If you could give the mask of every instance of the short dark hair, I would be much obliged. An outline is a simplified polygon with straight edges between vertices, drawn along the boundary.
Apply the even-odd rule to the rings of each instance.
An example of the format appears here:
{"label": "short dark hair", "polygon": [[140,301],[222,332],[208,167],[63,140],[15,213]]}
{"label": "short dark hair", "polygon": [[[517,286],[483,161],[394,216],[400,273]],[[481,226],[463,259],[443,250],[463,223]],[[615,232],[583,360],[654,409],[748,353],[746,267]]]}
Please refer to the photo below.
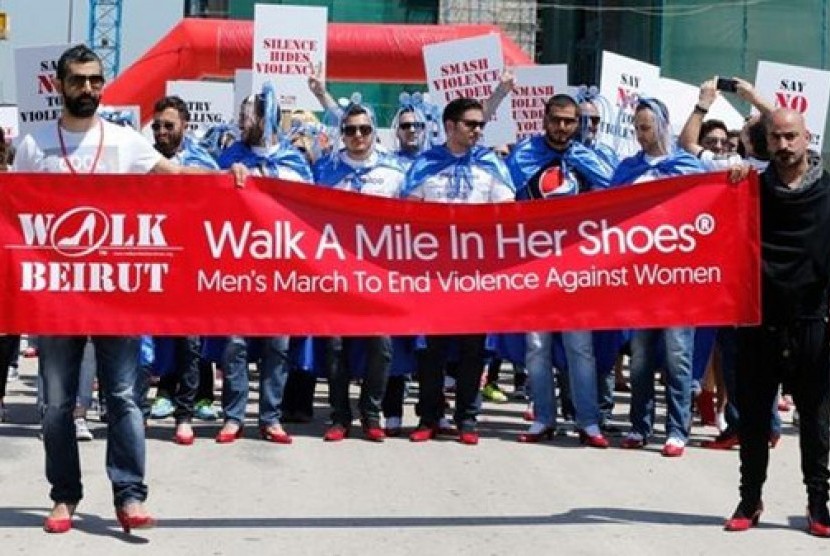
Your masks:
{"label": "short dark hair", "polygon": [[190,118],[189,110],[188,110],[187,105],[181,97],[174,95],[163,97],[156,102],[154,106],[154,114],[160,113],[169,108],[173,108],[178,112],[181,119],[185,123],[189,122]]}
{"label": "short dark hair", "polygon": [[77,44],[63,52],[58,61],[56,74],[58,79],[62,81],[68,74],[70,64],[81,63],[96,62],[103,67],[101,60],[97,53],[84,44]]}
{"label": "short dark hair", "polygon": [[344,121],[348,118],[354,116],[362,114],[369,116],[369,112],[364,105],[352,103],[345,110],[342,117],[342,121]]}
{"label": "short dark hair", "polygon": [[769,160],[768,144],[767,139],[767,117],[762,117],[747,127],[747,135],[755,157],[760,160]]}
{"label": "short dark hair", "polygon": [[581,117],[581,110],[576,100],[568,94],[561,93],[554,95],[547,100],[545,104],[545,114],[548,114],[553,107],[561,108],[574,107],[577,118]]}
{"label": "short dark hair", "polygon": [[703,122],[701,125],[699,133],[698,142],[700,142],[711,132],[716,129],[721,129],[729,138],[729,131],[727,127],[723,121],[716,119],[711,119]]}
{"label": "short dark hair", "polygon": [[460,120],[465,112],[472,109],[484,110],[483,104],[476,99],[470,98],[458,98],[447,104],[442,115],[442,122],[446,123],[447,121],[457,122]]}

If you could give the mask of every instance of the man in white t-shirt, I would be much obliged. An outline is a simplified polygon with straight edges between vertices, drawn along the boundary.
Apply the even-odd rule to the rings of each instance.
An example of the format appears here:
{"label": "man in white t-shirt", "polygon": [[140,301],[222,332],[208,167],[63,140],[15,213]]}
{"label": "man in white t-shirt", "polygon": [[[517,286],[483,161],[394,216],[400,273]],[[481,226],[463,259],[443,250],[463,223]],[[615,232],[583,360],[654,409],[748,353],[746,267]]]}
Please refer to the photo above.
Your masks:
{"label": "man in white t-shirt", "polygon": [[[515,197],[513,182],[503,160],[491,150],[477,144],[481,137],[486,123],[482,104],[475,99],[461,98],[450,102],[445,108],[442,118],[447,138],[446,143],[428,150],[415,160],[407,173],[404,195],[411,199],[448,203],[481,204],[513,201]],[[427,336],[426,362],[419,377],[420,385],[418,406],[420,419],[419,427],[409,436],[412,442],[422,442],[433,438],[442,431],[441,422],[444,414],[443,383],[446,352],[452,340],[458,343],[459,362],[456,390],[455,424],[459,432],[459,439],[463,444],[476,445],[479,439],[476,422],[478,411],[476,402],[483,366],[485,336],[481,334],[464,334],[453,336]]]}
{"label": "man in white t-shirt", "polygon": [[[55,88],[62,95],[63,111],[56,125],[43,127],[22,139],[15,160],[15,171],[84,174],[122,173],[205,173],[202,169],[182,167],[174,164],[158,153],[148,141],[132,128],[118,126],[105,121],[96,114],[105,81],[100,58],[85,45],[77,45],[64,52],[58,62]],[[107,471],[113,490],[116,515],[124,530],[152,527],[156,520],[143,508],[148,489],[144,483],[145,463],[145,440],[142,414],[137,404],[134,390],[138,379],[139,337],[96,336],[92,338],[99,363],[99,383],[105,393],[108,410]],[[87,340],[85,335],[72,336],[39,336],[40,368],[45,408],[42,424],[47,478],[52,486],[50,494],[54,505],[43,526],[47,532],[62,533],[71,530],[73,514],[82,496],[80,463],[72,413],[75,403],[82,351]],[[240,187],[247,173],[244,168],[236,167],[232,171]]]}

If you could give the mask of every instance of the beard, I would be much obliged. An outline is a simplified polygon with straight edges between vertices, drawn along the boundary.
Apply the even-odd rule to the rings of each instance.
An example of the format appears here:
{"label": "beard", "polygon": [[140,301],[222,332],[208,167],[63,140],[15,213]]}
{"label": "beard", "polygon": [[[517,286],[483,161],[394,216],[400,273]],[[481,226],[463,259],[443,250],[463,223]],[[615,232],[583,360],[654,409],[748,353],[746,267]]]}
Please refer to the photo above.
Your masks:
{"label": "beard", "polygon": [[182,134],[176,134],[169,132],[167,138],[161,138],[156,140],[155,147],[161,154],[167,158],[170,158],[176,154],[182,142]]}
{"label": "beard", "polygon": [[71,97],[64,95],[63,100],[63,107],[71,116],[79,118],[88,118],[94,115],[100,103],[100,98],[87,93],[83,93],[75,97]]}

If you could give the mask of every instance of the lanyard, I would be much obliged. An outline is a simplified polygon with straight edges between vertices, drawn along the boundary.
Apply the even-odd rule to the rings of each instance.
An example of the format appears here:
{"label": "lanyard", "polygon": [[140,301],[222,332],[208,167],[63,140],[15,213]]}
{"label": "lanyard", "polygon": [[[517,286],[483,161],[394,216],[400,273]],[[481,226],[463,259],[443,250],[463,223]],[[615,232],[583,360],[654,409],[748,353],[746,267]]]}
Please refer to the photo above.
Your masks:
{"label": "lanyard", "polygon": [[[56,123],[57,127],[58,135],[62,156],[67,166],[72,174],[77,174],[76,170],[70,161],[59,122]],[[91,174],[95,172],[102,152],[104,140],[104,130],[103,121],[99,119],[99,125],[100,133],[99,142],[93,162],[89,173]]]}

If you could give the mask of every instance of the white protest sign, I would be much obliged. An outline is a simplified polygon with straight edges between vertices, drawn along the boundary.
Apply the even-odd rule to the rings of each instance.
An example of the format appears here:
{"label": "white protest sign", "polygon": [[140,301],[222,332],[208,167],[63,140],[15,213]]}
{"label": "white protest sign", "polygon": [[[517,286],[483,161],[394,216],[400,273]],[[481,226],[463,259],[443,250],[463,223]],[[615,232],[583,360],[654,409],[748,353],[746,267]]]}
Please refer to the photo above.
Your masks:
{"label": "white protest sign", "polygon": [[2,128],[6,142],[16,142],[16,140],[19,136],[18,108],[15,106],[0,106],[0,128]]}
{"label": "white protest sign", "polygon": [[216,125],[230,122],[236,114],[233,105],[233,84],[228,82],[217,82],[178,80],[167,82],[166,94],[179,96],[187,105],[190,116],[188,130],[200,139],[209,128]]}
{"label": "white protest sign", "polygon": [[[432,44],[424,46],[423,53],[430,98],[442,111],[450,101],[460,98],[472,98],[484,102],[499,84],[504,65],[500,39],[494,34]],[[500,105],[495,114],[486,127],[483,140],[486,145],[495,146],[516,142],[515,124],[512,120],[510,94]]]}
{"label": "white protest sign", "polygon": [[556,94],[571,94],[567,83],[568,71],[567,64],[553,65],[521,66],[513,68],[516,83],[512,93],[512,116],[517,126],[517,141],[531,135],[543,133],[544,129],[545,103]]}
{"label": "white protest sign", "polygon": [[773,101],[775,107],[793,109],[803,114],[808,128],[811,134],[811,148],[820,152],[824,141],[824,133],[830,97],[830,71],[763,61],[759,61],[756,74],[755,89],[762,97]]}
{"label": "white protest sign", "polygon": [[54,125],[61,113],[62,99],[52,80],[56,75],[58,59],[64,51],[68,49],[69,45],[53,45],[49,46],[19,48],[14,51],[15,63],[16,89],[20,122],[19,133],[24,136],[45,125]]}
{"label": "white protest sign", "polygon": [[327,33],[327,9],[323,7],[305,7],[281,5],[264,5],[256,4],[255,9],[253,59],[253,91],[258,92],[266,81],[274,83],[280,108],[320,110],[319,103],[308,87],[308,78],[317,66],[321,67],[323,79],[325,72]]}
{"label": "white protest sign", "polygon": [[633,125],[634,110],[640,97],[655,97],[660,94],[659,85],[660,70],[657,66],[603,50],[600,86],[600,92],[608,101],[614,110],[608,119],[602,122],[600,140],[615,150],[620,157],[628,156],[637,152],[640,148],[636,141]]}
{"label": "white protest sign", "polygon": [[237,121],[242,102],[252,93],[253,81],[252,71],[248,69],[236,69],[234,76],[234,100],[233,121]]}
{"label": "white protest sign", "polygon": [[[662,100],[667,107],[673,134],[678,137],[699,99],[699,88],[681,81],[668,78],[661,77],[658,97]],[[715,119],[723,121],[729,130],[740,130],[743,126],[743,117],[729,102],[721,93],[710,108],[705,120]]]}

